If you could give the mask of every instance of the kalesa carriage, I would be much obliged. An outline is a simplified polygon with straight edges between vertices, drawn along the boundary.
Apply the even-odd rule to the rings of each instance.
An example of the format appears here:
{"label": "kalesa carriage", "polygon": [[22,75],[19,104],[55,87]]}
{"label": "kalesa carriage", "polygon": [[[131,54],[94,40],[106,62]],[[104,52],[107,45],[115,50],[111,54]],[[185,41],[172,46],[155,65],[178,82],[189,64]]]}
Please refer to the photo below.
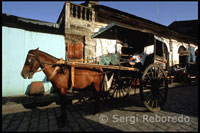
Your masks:
{"label": "kalesa carriage", "polygon": [[[164,42],[158,37],[150,33],[147,33],[136,30],[126,28],[118,25],[112,22],[111,24],[101,29],[97,32],[92,35],[91,38],[99,38],[117,40],[121,42],[122,46],[121,50],[123,54],[119,54],[116,49],[116,53],[105,55],[99,57],[99,63],[84,63],[84,62],[61,60],[54,57],[37,49],[35,50],[30,50],[28,54],[21,74],[23,78],[32,78],[33,75],[37,70],[40,67],[46,75],[48,80],[52,83],[53,87],[58,89],[61,102],[61,123],[65,121],[66,113],[66,105],[65,100],[66,94],[71,92],[68,90],[81,90],[88,86],[92,86],[96,102],[95,106],[95,110],[97,112],[100,100],[99,92],[103,90],[110,94],[108,95],[113,98],[124,98],[128,96],[132,88],[139,88],[140,92],[141,99],[148,110],[154,112],[159,111],[163,106],[166,100],[168,92],[168,83],[166,71],[167,71],[166,62],[167,64],[166,56],[164,52]],[[147,54],[143,65],[138,65],[134,60],[130,60],[130,58],[137,50],[149,46],[153,47],[153,52],[148,55]]]}

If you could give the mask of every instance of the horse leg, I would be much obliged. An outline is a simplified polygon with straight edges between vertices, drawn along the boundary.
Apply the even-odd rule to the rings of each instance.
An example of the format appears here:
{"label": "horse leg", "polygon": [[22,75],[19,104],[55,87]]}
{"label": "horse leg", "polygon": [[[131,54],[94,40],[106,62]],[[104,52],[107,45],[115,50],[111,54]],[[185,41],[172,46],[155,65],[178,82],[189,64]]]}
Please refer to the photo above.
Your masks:
{"label": "horse leg", "polygon": [[61,111],[61,115],[58,119],[58,123],[59,127],[64,127],[65,126],[67,117],[66,110],[67,105],[66,104],[66,93],[65,95],[61,93],[62,94],[59,94],[60,101],[61,105],[60,107]]}
{"label": "horse leg", "polygon": [[94,108],[93,115],[95,115],[95,114],[100,112],[100,94],[99,89],[98,91],[94,85],[93,87],[94,89],[93,90],[95,102],[94,105],[95,103]]}

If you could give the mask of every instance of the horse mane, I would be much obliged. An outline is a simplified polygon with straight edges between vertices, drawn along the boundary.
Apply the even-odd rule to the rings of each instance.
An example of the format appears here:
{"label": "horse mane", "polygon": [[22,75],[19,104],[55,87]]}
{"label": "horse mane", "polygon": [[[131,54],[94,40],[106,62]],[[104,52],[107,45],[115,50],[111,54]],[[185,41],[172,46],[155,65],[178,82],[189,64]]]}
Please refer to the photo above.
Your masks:
{"label": "horse mane", "polygon": [[42,57],[46,59],[46,61],[44,62],[49,63],[56,63],[59,59],[45,52],[38,50],[40,49],[36,49],[34,50],[30,50],[29,53],[36,54],[37,53]]}
{"label": "horse mane", "polygon": [[59,59],[45,52],[38,50],[40,52],[45,55],[49,56],[54,59],[59,60]]}

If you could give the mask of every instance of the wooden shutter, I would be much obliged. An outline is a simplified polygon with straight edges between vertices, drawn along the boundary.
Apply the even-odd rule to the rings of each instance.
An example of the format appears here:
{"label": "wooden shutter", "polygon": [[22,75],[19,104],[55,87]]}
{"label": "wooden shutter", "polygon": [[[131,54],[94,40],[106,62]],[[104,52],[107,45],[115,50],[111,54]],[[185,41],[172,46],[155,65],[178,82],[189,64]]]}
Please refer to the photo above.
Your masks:
{"label": "wooden shutter", "polygon": [[67,57],[70,59],[79,59],[83,58],[83,36],[78,35],[74,35],[68,34],[67,37]]}

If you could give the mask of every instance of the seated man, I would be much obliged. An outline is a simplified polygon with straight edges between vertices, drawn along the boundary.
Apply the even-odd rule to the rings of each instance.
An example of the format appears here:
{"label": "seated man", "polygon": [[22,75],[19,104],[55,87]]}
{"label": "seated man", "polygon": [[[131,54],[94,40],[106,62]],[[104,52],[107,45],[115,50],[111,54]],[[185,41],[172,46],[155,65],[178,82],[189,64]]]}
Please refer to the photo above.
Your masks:
{"label": "seated man", "polygon": [[[129,60],[129,62],[130,64],[134,62],[135,63],[134,67],[137,68],[141,69],[139,70],[143,69],[143,64],[144,66],[145,59],[147,55],[148,54],[144,53],[144,47],[141,47],[137,48],[135,53]],[[132,85],[135,87],[139,87],[139,73],[136,73],[132,81]]]}
{"label": "seated man", "polygon": [[141,48],[137,48],[136,52],[135,53],[129,60],[129,62],[135,62],[135,66],[134,67],[141,69],[142,69],[143,65],[144,65],[145,59],[147,55],[148,54],[144,53],[144,49],[142,46]]}

